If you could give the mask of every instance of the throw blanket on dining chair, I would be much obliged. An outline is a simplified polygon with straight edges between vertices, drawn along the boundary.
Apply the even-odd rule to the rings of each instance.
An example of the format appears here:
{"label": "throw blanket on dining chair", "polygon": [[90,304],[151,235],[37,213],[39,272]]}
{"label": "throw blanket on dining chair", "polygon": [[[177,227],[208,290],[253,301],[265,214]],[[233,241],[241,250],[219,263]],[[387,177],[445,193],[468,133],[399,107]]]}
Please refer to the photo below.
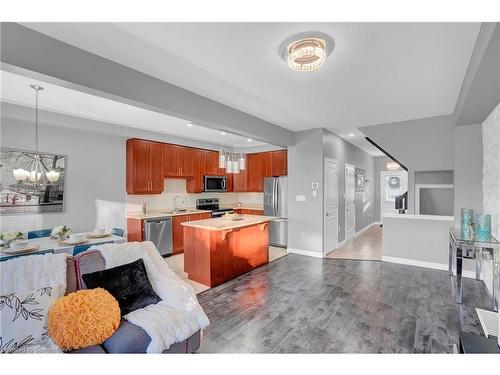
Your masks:
{"label": "throw blanket on dining chair", "polygon": [[208,319],[197,299],[195,292],[191,285],[180,279],[168,266],[152,242],[132,242],[121,244],[108,244],[94,246],[90,249],[98,250],[104,258],[106,269],[130,263],[142,258],[150,281],[156,294],[163,300],[158,303],[127,313],[123,318],[145,330],[147,334],[151,337],[151,341],[147,349],[147,353],[160,353],[168,348],[174,343],[183,341],[198,331],[207,327],[209,323]]}

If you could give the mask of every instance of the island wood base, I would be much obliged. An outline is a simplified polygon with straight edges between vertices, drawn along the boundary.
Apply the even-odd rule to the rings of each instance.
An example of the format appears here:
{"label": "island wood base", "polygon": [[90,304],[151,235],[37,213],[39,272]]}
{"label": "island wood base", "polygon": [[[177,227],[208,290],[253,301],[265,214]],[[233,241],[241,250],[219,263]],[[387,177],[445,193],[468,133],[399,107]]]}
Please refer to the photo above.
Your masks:
{"label": "island wood base", "polygon": [[188,275],[189,279],[211,287],[214,287],[265,264],[269,262],[269,229],[268,222],[245,227],[221,231],[204,229],[192,227],[184,227],[184,270]]}

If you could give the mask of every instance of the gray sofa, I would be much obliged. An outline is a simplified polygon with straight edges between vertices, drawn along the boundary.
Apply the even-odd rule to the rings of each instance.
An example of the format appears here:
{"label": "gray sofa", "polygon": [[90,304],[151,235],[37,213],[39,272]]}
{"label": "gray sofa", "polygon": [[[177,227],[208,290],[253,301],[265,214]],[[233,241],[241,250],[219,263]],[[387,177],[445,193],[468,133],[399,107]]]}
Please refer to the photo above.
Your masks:
{"label": "gray sofa", "polygon": [[[117,331],[101,345],[96,345],[69,352],[74,354],[97,353],[146,353],[146,350],[151,340],[148,334],[141,328],[122,319],[121,323]],[[73,257],[68,257],[67,264],[67,285],[66,294],[70,293],[77,290],[86,288],[82,278],[83,274],[95,272],[105,269],[105,261],[98,251],[94,250],[88,250]],[[200,345],[201,331],[197,332],[184,341],[173,344],[169,349],[162,353],[193,353],[197,351]]]}

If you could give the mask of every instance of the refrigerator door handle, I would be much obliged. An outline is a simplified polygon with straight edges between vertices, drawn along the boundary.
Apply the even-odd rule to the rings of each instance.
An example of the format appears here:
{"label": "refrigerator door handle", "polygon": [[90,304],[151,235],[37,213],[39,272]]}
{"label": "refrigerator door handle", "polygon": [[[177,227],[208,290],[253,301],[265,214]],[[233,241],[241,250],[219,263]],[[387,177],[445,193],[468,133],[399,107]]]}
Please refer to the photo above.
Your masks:
{"label": "refrigerator door handle", "polygon": [[279,211],[279,186],[278,179],[275,179],[276,192],[275,195],[275,216],[277,216]]}
{"label": "refrigerator door handle", "polygon": [[277,179],[274,179],[273,182],[273,215],[276,216],[277,214],[278,196],[278,188]]}

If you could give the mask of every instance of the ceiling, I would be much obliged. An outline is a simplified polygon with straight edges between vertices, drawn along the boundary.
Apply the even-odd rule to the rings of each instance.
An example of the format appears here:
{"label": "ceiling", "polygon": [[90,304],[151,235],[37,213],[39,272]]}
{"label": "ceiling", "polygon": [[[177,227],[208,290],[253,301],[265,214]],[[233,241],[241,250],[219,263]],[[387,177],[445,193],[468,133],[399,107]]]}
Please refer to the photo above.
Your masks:
{"label": "ceiling", "polygon": [[220,131],[192,124],[188,127],[188,121],[156,112],[74,90],[4,71],[0,71],[1,79],[1,101],[24,106],[34,107],[35,95],[33,90],[29,86],[36,83],[45,89],[39,93],[39,109],[69,115],[111,124],[120,125],[193,139],[204,142],[235,147],[250,147],[266,145],[253,139],[250,143],[247,138],[227,132],[223,135]]}
{"label": "ceiling", "polygon": [[[352,143],[361,145],[366,143],[357,128],[367,126],[451,114],[454,109],[481,23],[24,23],[25,26],[78,47],[294,131],[320,127],[330,129]],[[279,46],[286,39],[295,34],[312,30],[328,34],[335,40],[335,47],[324,66],[317,72],[302,73],[291,71],[279,55]],[[352,132],[357,136],[348,137]]]}

